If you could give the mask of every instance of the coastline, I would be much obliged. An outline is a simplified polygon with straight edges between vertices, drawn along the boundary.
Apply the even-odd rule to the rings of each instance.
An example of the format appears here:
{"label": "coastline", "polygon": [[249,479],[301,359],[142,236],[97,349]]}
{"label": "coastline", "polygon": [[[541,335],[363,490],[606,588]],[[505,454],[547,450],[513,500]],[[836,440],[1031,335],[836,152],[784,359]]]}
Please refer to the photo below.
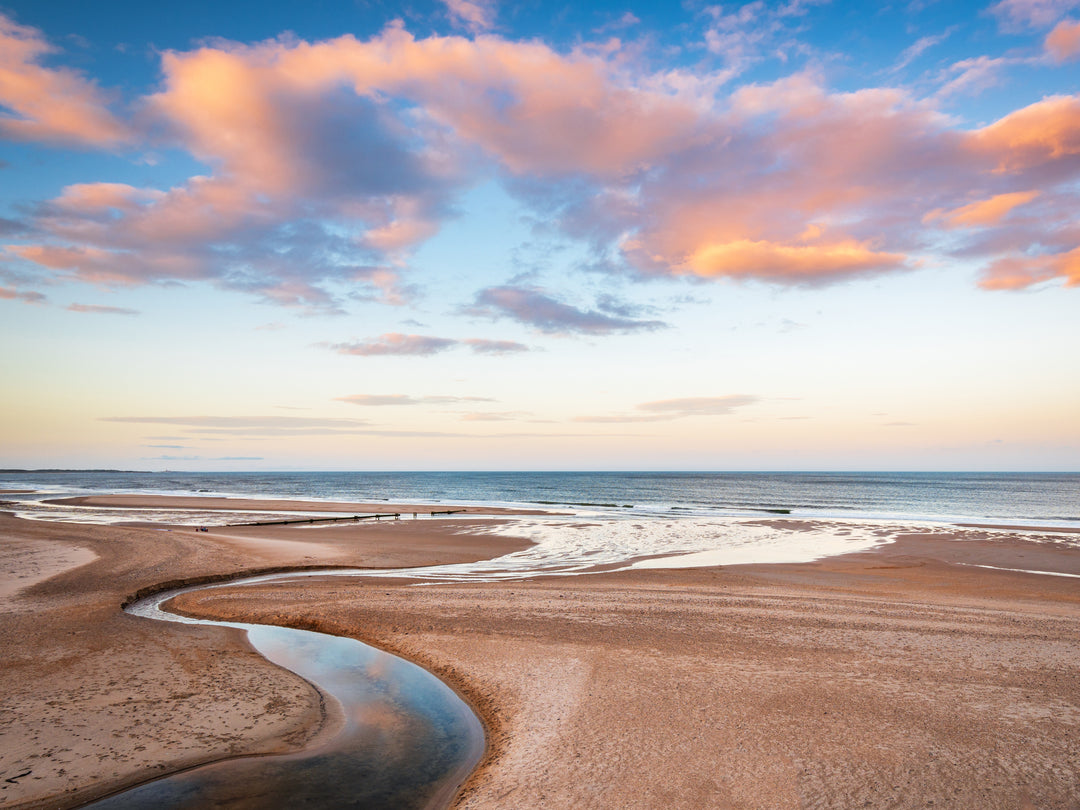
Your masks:
{"label": "coastline", "polygon": [[450,508],[453,512],[481,515],[540,515],[549,513],[540,509],[513,509],[504,507],[474,506],[447,506],[435,504],[415,504],[384,501],[375,502],[319,501],[292,499],[246,498],[214,496],[187,496],[140,494],[101,494],[47,499],[42,502],[50,505],[137,509],[178,509],[259,512],[322,512],[347,514],[384,513],[390,510],[401,513],[429,514],[443,512]]}
{"label": "coastline", "polygon": [[[923,775],[906,779],[911,800],[933,799],[960,807],[1069,806],[1080,798],[1080,761],[1061,745],[1080,730],[1080,655],[1071,641],[1080,635],[1080,590],[1068,579],[971,567],[972,560],[1074,569],[1078,553],[994,529],[993,536],[959,542],[940,532],[912,536],[874,550],[807,563],[623,572],[505,582],[410,586],[407,579],[379,579],[350,584],[335,577],[195,593],[177,599],[184,613],[295,626],[354,637],[420,664],[454,687],[478,711],[488,729],[488,752],[458,797],[457,807],[492,807],[504,802],[561,806],[719,806],[742,807],[849,806],[858,797],[884,800],[901,775],[887,763],[902,763]],[[466,544],[474,560],[526,546],[503,538],[457,534],[462,522],[429,520],[367,525],[358,541],[300,539],[267,533],[265,539],[206,533],[39,523],[0,516],[0,533],[96,550],[171,542],[114,574],[115,552],[15,594],[20,607],[39,611],[74,589],[96,605],[96,618],[115,630],[119,602],[139,587],[161,586],[166,570],[203,578],[256,568],[355,565],[394,558],[415,565],[463,558]],[[226,633],[147,639],[158,630],[140,635],[148,644],[218,650],[187,666],[215,682],[262,670],[260,695],[292,689],[303,706],[303,690],[251,656],[236,656],[243,644]],[[257,718],[233,744],[246,748],[305,744],[287,736],[311,715],[294,712],[287,718]],[[53,623],[54,646],[71,655],[102,644],[69,616]],[[69,769],[47,802],[92,796]],[[95,721],[85,706],[71,705],[58,712],[71,727]],[[115,696],[150,683],[113,685],[97,684]],[[15,723],[31,723],[35,703],[19,706]],[[160,667],[174,651],[146,656],[145,666]],[[32,799],[14,805],[5,789],[0,806],[45,806]],[[967,720],[948,707],[960,702],[977,714]],[[48,661],[24,661],[24,672],[48,669]],[[173,717],[159,723],[164,734],[178,733]],[[105,674],[83,672],[82,688]],[[228,686],[212,700],[236,700]],[[978,782],[1000,782],[988,796]],[[1006,737],[1015,744],[1007,757],[1001,750]],[[1016,699],[1022,681],[1033,695]],[[230,658],[243,667],[222,673]],[[774,741],[794,736],[787,750]]]}

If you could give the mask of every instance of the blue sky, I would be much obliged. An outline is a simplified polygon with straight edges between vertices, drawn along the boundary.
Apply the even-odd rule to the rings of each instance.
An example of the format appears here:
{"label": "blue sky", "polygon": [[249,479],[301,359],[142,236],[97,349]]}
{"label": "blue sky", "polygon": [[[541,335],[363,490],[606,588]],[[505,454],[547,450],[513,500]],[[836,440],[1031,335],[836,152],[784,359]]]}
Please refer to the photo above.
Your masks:
{"label": "blue sky", "polygon": [[562,5],[451,0],[428,3],[195,3],[158,8],[132,3],[8,3],[0,8],[0,325],[3,335],[0,465],[193,469],[1077,469],[1080,464],[1080,379],[1068,354],[1078,338],[1080,123],[1080,1],[1056,0],[881,5],[829,2]]}

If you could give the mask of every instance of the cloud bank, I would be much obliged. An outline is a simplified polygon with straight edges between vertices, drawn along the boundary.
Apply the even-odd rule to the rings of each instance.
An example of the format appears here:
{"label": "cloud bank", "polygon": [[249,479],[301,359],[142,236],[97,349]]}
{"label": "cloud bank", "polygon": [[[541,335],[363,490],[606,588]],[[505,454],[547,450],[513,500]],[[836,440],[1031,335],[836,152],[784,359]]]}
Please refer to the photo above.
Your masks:
{"label": "cloud bank", "polygon": [[[714,15],[707,46],[728,60],[728,72],[653,69],[619,40],[582,44],[563,53],[538,40],[516,41],[493,35],[493,4],[446,0],[449,15],[476,36],[414,36],[398,21],[365,41],[348,35],[310,43],[289,37],[252,44],[221,42],[161,54],[161,89],[130,102],[140,115],[124,120],[94,81],[68,69],[44,67],[42,58],[55,50],[39,32],[0,16],[1,135],[9,139],[109,149],[179,148],[209,169],[170,188],[139,187],[107,180],[71,185],[27,215],[28,237],[5,244],[2,257],[50,276],[114,287],[173,281],[205,281],[313,312],[341,312],[344,293],[400,305],[415,292],[406,279],[411,254],[454,216],[454,202],[469,186],[494,175],[566,236],[589,245],[609,271],[629,276],[751,281],[781,286],[826,284],[917,268],[928,258],[976,263],[987,289],[1019,289],[1055,279],[1076,286],[1077,180],[1080,175],[1080,95],[1049,95],[972,129],[941,111],[943,94],[965,92],[1008,63],[983,57],[954,65],[931,96],[893,85],[837,93],[814,69],[721,91],[762,46],[773,47],[806,8],[792,3],[759,19]],[[605,334],[661,328],[663,323],[573,306],[538,288],[507,284],[477,292],[474,311],[519,321],[547,334]],[[1077,5],[1070,0],[1003,0],[991,9],[1004,28],[1050,30],[1044,45],[1054,61],[1065,62],[1077,55],[1076,23],[1062,18]],[[356,354],[428,354],[452,347],[441,338],[387,337],[337,349]],[[475,351],[520,351],[510,344],[472,344]],[[754,25],[774,39],[754,44]]]}

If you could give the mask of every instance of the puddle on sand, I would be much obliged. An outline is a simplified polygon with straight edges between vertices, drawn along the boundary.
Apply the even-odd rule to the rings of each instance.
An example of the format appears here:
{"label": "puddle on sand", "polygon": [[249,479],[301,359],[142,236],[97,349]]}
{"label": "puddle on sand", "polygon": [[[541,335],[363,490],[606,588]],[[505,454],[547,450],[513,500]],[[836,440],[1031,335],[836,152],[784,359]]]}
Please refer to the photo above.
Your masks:
{"label": "puddle on sand", "polygon": [[404,810],[445,807],[484,753],[483,726],[462,699],[434,675],[411,663],[351,639],[283,627],[212,622],[198,622],[244,628],[252,645],[265,657],[311,681],[340,703],[346,720],[340,733],[322,747],[292,754],[236,758],[203,766],[152,781],[84,806],[96,810],[176,810],[193,808],[400,808]]}

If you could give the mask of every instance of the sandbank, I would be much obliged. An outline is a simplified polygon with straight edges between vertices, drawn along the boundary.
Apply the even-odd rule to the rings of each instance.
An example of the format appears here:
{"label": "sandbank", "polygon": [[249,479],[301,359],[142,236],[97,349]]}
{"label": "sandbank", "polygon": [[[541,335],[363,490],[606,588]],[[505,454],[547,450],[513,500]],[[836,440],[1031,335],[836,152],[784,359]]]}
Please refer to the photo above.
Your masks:
{"label": "sandbank", "polygon": [[[636,571],[494,583],[411,585],[406,581],[323,578],[191,593],[173,601],[188,614],[307,627],[356,637],[425,665],[456,687],[478,709],[489,731],[489,754],[456,802],[459,808],[706,807],[755,808],[836,807],[1077,807],[1080,802],[1080,593],[1076,580],[975,566],[1077,572],[1078,552],[1045,535],[958,528],[915,532],[876,550],[803,564]],[[158,624],[125,615],[117,607],[130,593],[167,581],[318,564],[391,566],[484,559],[526,546],[510,538],[462,535],[463,521],[407,520],[310,530],[293,527],[160,531],[148,528],[37,523],[0,515],[0,548],[6,568],[21,565],[11,539],[91,550],[97,559],[18,591],[11,598],[20,609],[2,615],[0,806],[67,807],[148,776],[239,753],[296,749],[326,726],[318,695],[308,684],[258,659],[235,630]]]}

